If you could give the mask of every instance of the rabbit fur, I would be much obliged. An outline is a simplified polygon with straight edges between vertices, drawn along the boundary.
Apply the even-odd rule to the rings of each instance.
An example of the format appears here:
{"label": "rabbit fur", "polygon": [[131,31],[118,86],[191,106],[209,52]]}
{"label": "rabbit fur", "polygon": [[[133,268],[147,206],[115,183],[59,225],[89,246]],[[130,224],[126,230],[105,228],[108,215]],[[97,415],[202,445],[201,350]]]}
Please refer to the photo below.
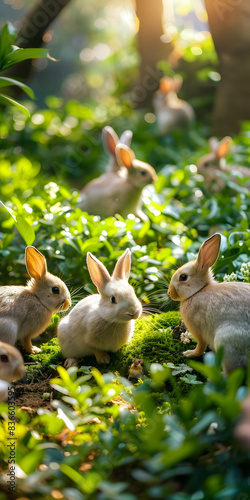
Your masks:
{"label": "rabbit fur", "polygon": [[26,286],[0,286],[0,340],[9,344],[13,345],[18,341],[20,341],[27,353],[33,353],[40,352],[41,349],[32,345],[31,339],[42,333],[49,324],[53,313],[66,310],[71,304],[70,294],[65,284],[57,277],[51,274],[47,270],[46,258],[33,246],[27,246],[25,254],[26,262],[26,267],[31,279]]}
{"label": "rabbit fur", "polygon": [[[203,175],[206,187],[212,194],[223,190],[225,186],[225,182],[219,175],[219,171],[231,173],[232,179],[237,183],[237,176],[241,177],[250,177],[250,168],[239,165],[231,165],[226,163],[226,155],[229,153],[232,142],[232,137],[226,136],[220,141],[215,137],[211,137],[209,140],[210,153],[207,154],[201,157],[197,163],[198,172]],[[248,189],[250,189],[250,185],[248,185]]]}
{"label": "rabbit fur", "polygon": [[177,95],[182,85],[183,81],[181,75],[176,75],[172,78],[165,76],[161,78],[158,91],[154,94],[153,101],[153,105],[156,117],[156,120],[159,134],[164,135],[169,134],[173,129],[187,127],[191,125],[195,118],[194,111],[191,105],[186,101],[179,99]]}
{"label": "rabbit fur", "polygon": [[132,286],[128,284],[131,258],[129,248],[118,259],[111,277],[105,266],[93,255],[89,251],[87,255],[87,264],[91,278],[99,293],[87,297],[83,299],[71,310],[69,314],[62,319],[58,327],[58,340],[64,357],[67,358],[65,366],[68,367],[76,363],[79,358],[90,355],[95,355],[97,362],[100,363],[108,364],[110,360],[107,351],[116,352],[123,345],[129,341],[133,333],[135,321],[142,313],[142,307],[134,292]]}
{"label": "rabbit fur", "polygon": [[121,168],[118,164],[116,160],[115,150],[117,143],[121,143],[130,147],[133,134],[132,130],[125,130],[121,135],[119,140],[119,138],[114,130],[111,126],[105,126],[102,130],[102,139],[104,147],[109,156],[109,162],[108,166],[107,171],[117,172]]}
{"label": "rabbit fur", "polygon": [[119,171],[113,172],[108,172],[93,180],[84,187],[80,194],[79,205],[81,209],[93,215],[98,215],[104,218],[114,216],[118,213],[125,218],[130,212],[144,221],[148,220],[147,215],[141,210],[142,202],[141,197],[143,188],[148,184],[155,182],[158,179],[154,168],[147,163],[136,159],[134,153],[128,146],[118,143],[115,148],[115,152],[117,164],[121,167]]}
{"label": "rabbit fur", "polygon": [[24,376],[25,372],[25,368],[22,356],[20,352],[13,346],[3,342],[0,342],[0,379],[8,382],[12,382],[18,380]]}
{"label": "rabbit fur", "polygon": [[226,375],[237,367],[247,365],[247,356],[250,352],[250,324],[249,320],[250,284],[241,282],[228,282],[218,283],[213,277],[211,267],[216,261],[219,255],[221,236],[218,232],[201,244],[197,259],[186,263],[175,272],[171,280],[168,293],[173,300],[180,301],[180,312],[186,326],[192,335],[198,342],[195,349],[184,352],[184,356],[202,356],[208,344],[215,353],[221,345],[224,349],[223,368]]}

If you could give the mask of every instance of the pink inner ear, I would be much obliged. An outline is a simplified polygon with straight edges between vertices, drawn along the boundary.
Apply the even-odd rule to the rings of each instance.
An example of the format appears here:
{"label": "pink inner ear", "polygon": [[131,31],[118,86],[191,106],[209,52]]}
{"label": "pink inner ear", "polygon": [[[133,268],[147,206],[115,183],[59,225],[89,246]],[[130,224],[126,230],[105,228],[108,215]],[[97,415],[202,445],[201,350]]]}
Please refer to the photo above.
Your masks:
{"label": "pink inner ear", "polygon": [[217,148],[217,155],[219,158],[223,158],[224,157],[228,154],[230,147],[231,143],[231,139],[227,138],[224,138],[219,144]]}
{"label": "pink inner ear", "polygon": [[167,93],[173,90],[173,82],[172,78],[168,77],[162,77],[160,81],[160,90],[165,93]]}
{"label": "pink inner ear", "polygon": [[120,152],[123,165],[129,168],[132,166],[132,159],[130,154],[129,151],[126,150],[122,148],[121,147]]}

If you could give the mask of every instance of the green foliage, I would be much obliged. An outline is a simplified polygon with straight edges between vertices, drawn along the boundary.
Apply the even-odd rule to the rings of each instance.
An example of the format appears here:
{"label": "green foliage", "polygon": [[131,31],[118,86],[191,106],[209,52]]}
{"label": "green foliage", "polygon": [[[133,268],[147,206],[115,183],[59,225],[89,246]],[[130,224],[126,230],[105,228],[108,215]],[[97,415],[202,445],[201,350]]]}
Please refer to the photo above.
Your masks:
{"label": "green foliage", "polygon": [[[25,412],[18,411],[15,432],[17,438],[16,463],[27,475],[17,481],[18,492],[29,491],[29,499],[51,498],[52,491],[57,489],[68,498],[122,498],[154,498],[189,499],[195,495],[208,499],[225,497],[232,500],[240,493],[249,493],[247,461],[250,455],[240,449],[234,439],[234,429],[240,410],[240,402],[247,389],[242,383],[244,374],[240,368],[225,379],[221,373],[219,359],[210,353],[206,356],[204,366],[196,362],[196,367],[208,378],[207,382],[194,389],[174,407],[169,404],[166,383],[171,377],[171,371],[158,364],[150,367],[151,377],[136,387],[124,379],[119,379],[111,373],[101,374],[96,368],[77,370],[76,366],[67,370],[58,366],[59,377],[50,380],[52,388],[61,394],[61,399],[53,401],[54,411],[42,410],[34,417],[28,417]],[[1,405],[1,412],[3,420],[0,429],[3,454],[8,457],[8,435],[5,405]],[[153,395],[160,388],[165,403],[160,409]]]}
{"label": "green foliage", "polygon": [[[12,66],[28,59],[39,58],[48,58],[49,56],[46,49],[32,48],[23,49],[15,45],[16,37],[16,29],[10,23],[6,23],[3,27],[0,36],[0,72],[3,72]],[[5,88],[13,85],[19,88],[27,94],[31,98],[35,97],[34,96],[32,89],[22,82],[18,80],[4,76],[0,76],[0,86]],[[6,105],[15,106],[20,111],[29,117],[30,114],[27,108],[9,96],[2,93],[0,95],[0,102]]]}

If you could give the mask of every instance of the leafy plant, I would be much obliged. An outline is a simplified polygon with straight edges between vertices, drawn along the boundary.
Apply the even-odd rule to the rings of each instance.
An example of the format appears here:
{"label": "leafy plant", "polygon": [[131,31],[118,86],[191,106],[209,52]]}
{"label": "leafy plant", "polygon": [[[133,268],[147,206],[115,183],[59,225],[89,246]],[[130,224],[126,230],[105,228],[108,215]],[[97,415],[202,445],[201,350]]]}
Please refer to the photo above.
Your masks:
{"label": "leafy plant", "polygon": [[[23,49],[15,45],[16,35],[17,35],[16,30],[10,23],[6,23],[2,29],[0,37],[0,72],[3,72],[12,66],[28,59],[39,58],[50,58],[46,49],[30,48]],[[16,86],[23,90],[30,98],[34,97],[32,89],[24,83],[16,79],[5,76],[0,76],[0,87]],[[0,96],[0,102],[9,105],[13,105],[28,116],[30,116],[28,109],[8,95],[1,93]]]}

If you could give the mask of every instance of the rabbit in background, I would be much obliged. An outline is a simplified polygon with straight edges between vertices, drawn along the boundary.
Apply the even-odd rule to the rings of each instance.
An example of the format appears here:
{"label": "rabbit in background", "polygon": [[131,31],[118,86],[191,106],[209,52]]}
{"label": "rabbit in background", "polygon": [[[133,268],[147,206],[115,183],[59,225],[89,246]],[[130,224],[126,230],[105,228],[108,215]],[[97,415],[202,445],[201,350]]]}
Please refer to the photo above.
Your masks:
{"label": "rabbit in background", "polygon": [[111,361],[107,351],[116,352],[125,344],[129,341],[133,333],[136,319],[140,317],[142,312],[142,307],[140,301],[138,300],[132,287],[128,282],[130,272],[131,258],[129,248],[118,259],[111,277],[105,266],[93,255],[89,251],[87,254],[87,264],[91,278],[99,293],[91,295],[83,299],[71,310],[69,314],[62,319],[58,327],[58,340],[64,356],[67,359],[65,364],[66,368],[77,363],[77,360],[85,356],[94,355],[98,363],[107,364]]}
{"label": "rabbit in background", "polygon": [[109,162],[108,166],[107,171],[116,172],[122,168],[117,162],[115,152],[116,145],[120,143],[129,146],[131,145],[131,141],[134,133],[130,130],[125,130],[121,135],[119,140],[119,138],[114,130],[111,126],[105,126],[102,130],[102,139],[104,147],[109,156]]}
{"label": "rabbit in background", "polygon": [[25,368],[22,356],[20,352],[13,346],[0,341],[0,401],[7,401],[9,394],[13,394],[13,389],[10,383],[20,379],[24,376],[25,372]]}
{"label": "rabbit in background", "polygon": [[[220,141],[215,137],[211,137],[209,140],[210,153],[207,154],[201,157],[197,164],[198,172],[203,175],[206,188],[212,193],[214,193],[222,191],[226,185],[224,180],[219,175],[219,171],[231,173],[233,180],[237,182],[237,172],[239,173],[239,177],[250,177],[250,168],[243,166],[226,164],[226,157],[230,150],[232,142],[232,137],[226,136]],[[250,186],[248,186],[249,190]]]}
{"label": "rabbit in background", "polygon": [[80,193],[79,204],[80,208],[92,215],[98,215],[104,218],[118,214],[125,218],[130,213],[134,214],[143,221],[147,221],[148,218],[142,209],[142,192],[144,187],[149,184],[154,183],[157,179],[157,175],[153,167],[147,163],[136,159],[134,152],[126,145],[120,143],[115,146],[115,158],[121,170],[115,171],[110,171],[93,180],[84,187]]}
{"label": "rabbit in background", "polygon": [[188,127],[193,123],[195,116],[192,106],[186,101],[178,98],[178,93],[182,85],[183,81],[182,77],[180,75],[176,75],[172,78],[167,76],[162,77],[159,84],[159,90],[154,94],[153,101],[153,106],[156,117],[157,128],[160,135],[166,135],[176,128],[183,128]]}
{"label": "rabbit in background", "polygon": [[51,274],[47,270],[47,265],[45,257],[33,246],[28,246],[25,253],[26,263],[26,267],[31,279],[26,286],[0,286],[0,340],[13,346],[19,340],[27,353],[36,353],[41,351],[41,349],[32,345],[31,339],[37,336],[44,331],[51,321],[52,315],[57,312],[64,311],[71,305],[71,299],[68,289],[61,279]]}
{"label": "rabbit in background", "polygon": [[208,345],[216,352],[221,345],[224,349],[223,368],[226,375],[236,368],[247,364],[247,357],[250,353],[250,330],[249,315],[250,293],[250,284],[243,282],[228,282],[218,283],[214,278],[211,268],[215,263],[219,255],[221,235],[216,233],[205,241],[201,246],[196,260],[186,263],[175,272],[171,280],[168,293],[173,300],[180,301],[180,313],[188,330],[198,342],[195,349],[184,352],[184,356],[201,356]]}

